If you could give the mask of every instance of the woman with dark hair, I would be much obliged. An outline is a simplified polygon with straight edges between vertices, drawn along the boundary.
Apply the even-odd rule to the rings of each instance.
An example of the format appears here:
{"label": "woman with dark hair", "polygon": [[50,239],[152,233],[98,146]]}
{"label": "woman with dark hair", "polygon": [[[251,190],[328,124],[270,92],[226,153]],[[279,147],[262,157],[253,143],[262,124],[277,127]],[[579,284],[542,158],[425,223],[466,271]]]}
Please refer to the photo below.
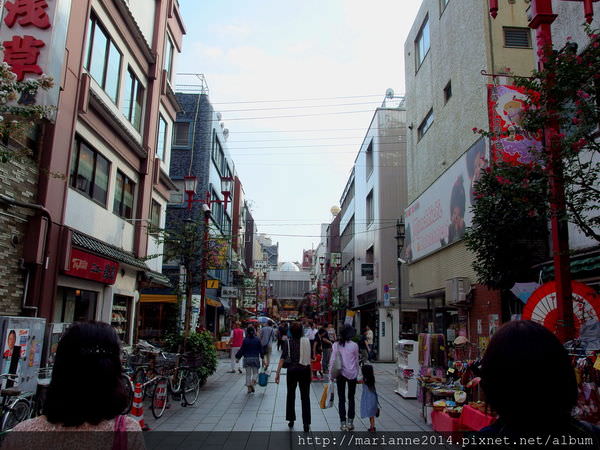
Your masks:
{"label": "woman with dark hair", "polygon": [[556,337],[547,329],[541,325],[531,321],[512,321],[501,327],[493,336],[478,369],[481,377],[481,383],[487,403],[498,413],[499,419],[495,424],[482,430],[481,432],[511,437],[517,437],[525,433],[568,433],[573,436],[582,434],[593,435],[594,431],[593,427],[573,419],[570,413],[577,401],[577,385],[574,370],[567,352]]}
{"label": "woman with dark hair", "polygon": [[132,418],[120,414],[127,409],[129,400],[124,383],[123,374],[120,358],[120,343],[116,332],[109,324],[100,322],[75,323],[65,332],[58,345],[50,383],[43,409],[43,415],[18,424],[12,431],[77,431],[81,430],[98,431],[141,431],[139,424]]}
{"label": "woman with dark hair", "polygon": [[[330,373],[329,378],[333,381],[334,376],[333,371],[336,359],[339,358],[341,363],[341,369],[336,380],[338,392],[340,427],[342,431],[352,431],[354,428],[353,422],[355,415],[355,396],[358,373],[359,373],[359,352],[358,345],[351,340],[355,334],[354,328],[350,325],[346,325],[340,335],[340,340],[333,345],[331,358],[329,363]],[[346,421],[346,405],[345,389],[346,383],[348,386],[348,412]]]}
{"label": "woman with dark hair", "polygon": [[244,359],[243,366],[246,370],[246,380],[247,392],[250,393],[256,392],[254,386],[256,384],[258,376],[258,371],[261,364],[261,359],[264,354],[260,339],[256,335],[255,327],[249,326],[246,330],[246,336],[243,341],[240,349],[235,356],[238,361],[243,357]]}
{"label": "woman with dark hair", "polygon": [[295,409],[296,387],[299,386],[302,409],[302,415],[304,431],[309,432],[311,420],[310,403],[311,363],[311,351],[309,339],[303,336],[303,326],[298,322],[294,322],[289,329],[292,337],[282,343],[283,351],[276,371],[275,382],[279,385],[280,377],[280,372],[283,367],[287,368],[287,387],[286,410],[286,418],[289,428],[293,428],[296,417]]}

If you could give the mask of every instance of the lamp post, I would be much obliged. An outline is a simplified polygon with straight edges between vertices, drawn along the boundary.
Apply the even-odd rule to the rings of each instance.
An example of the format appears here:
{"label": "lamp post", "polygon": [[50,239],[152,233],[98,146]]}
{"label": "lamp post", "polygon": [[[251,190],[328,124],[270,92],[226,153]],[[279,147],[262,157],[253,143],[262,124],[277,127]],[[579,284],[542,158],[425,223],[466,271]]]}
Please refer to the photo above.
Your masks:
{"label": "lamp post", "polygon": [[[551,230],[556,288],[557,314],[557,334],[559,339],[564,342],[573,338],[575,333],[574,326],[571,279],[569,256],[569,246],[568,223],[564,218],[566,210],[563,169],[560,151],[559,133],[560,129],[557,117],[553,117],[544,128],[544,146],[549,155]],[[531,9],[531,20],[528,27],[535,29],[537,41],[541,51],[545,53],[553,50],[552,43],[551,26],[557,16],[552,9],[552,0],[532,0]],[[591,23],[593,18],[593,3],[599,0],[562,0],[566,1],[584,1],[584,13],[587,23]],[[490,0],[490,15],[495,19],[498,11],[498,0]],[[544,58],[540,58],[538,65],[540,70],[544,70]],[[549,82],[555,81],[550,78]]]}
{"label": "lamp post", "polygon": [[[397,294],[399,317],[399,334],[402,335],[403,329],[402,299],[401,272],[401,267],[402,263],[401,256],[405,241],[405,224],[402,218],[397,219],[396,228],[396,234],[395,238],[397,242]],[[392,323],[393,325],[393,318]]]}
{"label": "lamp post", "polygon": [[[216,203],[224,205],[225,211],[232,193],[233,177],[221,177],[221,192],[225,200],[216,199],[212,200],[210,192],[206,192],[204,200],[200,199],[194,199],[197,188],[197,177],[192,175],[184,176],[184,190],[187,196],[187,209],[192,211],[193,203],[198,202],[202,202],[203,220],[203,234],[201,264],[201,281],[200,317],[199,324],[206,329],[206,313],[205,309],[206,301],[206,288],[208,264],[208,253],[209,225],[211,214],[211,206]],[[186,301],[186,318],[189,307],[191,319],[191,286],[189,297]],[[185,331],[186,336],[189,335],[189,328],[190,324],[189,322]]]}

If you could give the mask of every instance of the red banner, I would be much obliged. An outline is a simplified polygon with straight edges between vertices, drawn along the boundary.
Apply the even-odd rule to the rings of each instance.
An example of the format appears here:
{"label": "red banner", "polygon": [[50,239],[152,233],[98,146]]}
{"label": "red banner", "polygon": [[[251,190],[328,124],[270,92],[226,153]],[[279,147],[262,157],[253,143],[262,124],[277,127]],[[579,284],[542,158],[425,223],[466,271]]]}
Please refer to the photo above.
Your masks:
{"label": "red banner", "polygon": [[64,272],[68,275],[75,277],[87,279],[100,282],[104,284],[111,285],[115,283],[119,267],[119,263],[76,249],[72,249],[71,252],[69,268]]}

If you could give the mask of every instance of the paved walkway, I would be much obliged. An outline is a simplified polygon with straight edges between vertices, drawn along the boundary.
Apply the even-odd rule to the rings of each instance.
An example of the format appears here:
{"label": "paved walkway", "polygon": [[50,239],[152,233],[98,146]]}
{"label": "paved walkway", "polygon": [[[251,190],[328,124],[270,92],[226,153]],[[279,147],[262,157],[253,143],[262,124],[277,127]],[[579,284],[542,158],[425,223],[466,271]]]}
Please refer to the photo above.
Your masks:
{"label": "paved walkway", "polygon": [[[194,406],[181,407],[179,402],[171,401],[171,405],[160,420],[155,420],[147,404],[145,410],[145,422],[156,431],[289,431],[285,417],[286,384],[284,368],[280,384],[274,383],[274,373],[279,355],[274,352],[270,368],[273,372],[266,387],[256,386],[256,393],[248,395],[245,385],[245,373],[226,373],[230,368],[229,360],[220,359],[217,371],[202,388],[198,400]],[[375,363],[376,383],[380,401],[381,415],[376,420],[377,431],[430,431],[431,427],[425,424],[421,416],[420,404],[415,400],[406,400],[394,392],[396,381],[393,364]],[[311,387],[311,399],[312,431],[339,431],[339,420],[336,397],[335,407],[323,410],[318,406],[324,382],[312,382]],[[294,431],[302,431],[301,409],[298,391],[296,407],[297,420]],[[369,426],[369,420],[356,417],[355,422],[356,431],[366,431]],[[358,385],[356,396],[357,415],[359,414],[362,385]]]}

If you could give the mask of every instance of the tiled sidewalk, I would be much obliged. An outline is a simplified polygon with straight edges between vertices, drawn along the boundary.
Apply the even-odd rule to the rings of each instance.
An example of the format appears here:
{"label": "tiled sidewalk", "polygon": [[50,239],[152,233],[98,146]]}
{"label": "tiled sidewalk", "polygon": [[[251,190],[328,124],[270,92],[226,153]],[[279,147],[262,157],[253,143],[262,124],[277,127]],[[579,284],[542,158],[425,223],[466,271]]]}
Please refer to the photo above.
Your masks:
{"label": "tiled sidewalk", "polygon": [[[181,407],[179,403],[172,401],[170,406],[161,419],[155,421],[146,403],[145,422],[156,431],[289,431],[285,417],[285,403],[286,395],[285,368],[282,372],[281,384],[274,384],[274,372],[278,355],[275,354],[270,368],[273,372],[266,387],[256,386],[256,394],[247,394],[245,384],[245,374],[227,373],[230,367],[228,360],[221,359],[217,371],[201,390],[198,400],[194,406]],[[375,372],[377,388],[380,400],[381,414],[376,421],[377,431],[430,431],[431,427],[425,424],[421,416],[420,404],[415,400],[406,400],[394,393],[395,383],[394,364],[375,364]],[[312,382],[311,387],[311,431],[339,431],[339,419],[337,409],[337,397],[335,407],[323,410],[318,405],[324,382]],[[293,431],[302,431],[300,399],[298,391],[296,403],[297,422]],[[355,422],[356,431],[366,431],[369,426],[369,420],[356,417]],[[362,385],[358,385],[356,396],[356,409],[359,414]]]}

